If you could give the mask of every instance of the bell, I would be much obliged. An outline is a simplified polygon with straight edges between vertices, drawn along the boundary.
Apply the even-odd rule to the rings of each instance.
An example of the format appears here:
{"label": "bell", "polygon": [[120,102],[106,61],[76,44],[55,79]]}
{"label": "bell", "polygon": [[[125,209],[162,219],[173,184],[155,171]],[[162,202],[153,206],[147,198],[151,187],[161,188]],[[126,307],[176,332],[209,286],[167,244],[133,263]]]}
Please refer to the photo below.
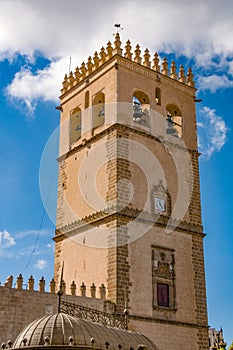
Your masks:
{"label": "bell", "polygon": [[100,111],[98,115],[98,117],[105,116],[105,111],[104,106]]}
{"label": "bell", "polygon": [[142,109],[140,104],[136,102],[134,102],[133,109],[133,117],[134,121],[139,121],[143,119],[143,114]]}
{"label": "bell", "polygon": [[81,125],[78,125],[75,129],[75,131],[80,131],[81,129]]}
{"label": "bell", "polygon": [[166,118],[167,122],[166,134],[172,135],[176,135],[177,133],[176,129],[174,128],[174,124],[175,124],[173,120],[172,121],[172,117],[169,113]]}
{"label": "bell", "polygon": [[172,135],[176,134],[176,131],[174,127],[172,126],[173,127],[168,127],[166,130],[166,134]]}

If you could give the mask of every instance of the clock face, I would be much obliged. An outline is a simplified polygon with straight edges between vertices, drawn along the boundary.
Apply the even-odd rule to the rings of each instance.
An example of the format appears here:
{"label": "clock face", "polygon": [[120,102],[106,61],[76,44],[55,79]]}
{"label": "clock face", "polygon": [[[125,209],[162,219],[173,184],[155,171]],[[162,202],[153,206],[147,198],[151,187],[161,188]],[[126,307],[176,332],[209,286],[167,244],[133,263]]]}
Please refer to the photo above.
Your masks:
{"label": "clock face", "polygon": [[165,199],[157,197],[155,197],[155,209],[156,211],[165,212],[166,210],[166,203]]}

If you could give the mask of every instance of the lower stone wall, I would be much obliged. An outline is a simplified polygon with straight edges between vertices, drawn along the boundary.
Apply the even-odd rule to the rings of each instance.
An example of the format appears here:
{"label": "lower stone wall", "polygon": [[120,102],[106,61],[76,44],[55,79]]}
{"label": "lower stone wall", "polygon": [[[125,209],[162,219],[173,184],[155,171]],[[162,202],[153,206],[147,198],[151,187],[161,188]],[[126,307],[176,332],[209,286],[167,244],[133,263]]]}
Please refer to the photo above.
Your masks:
{"label": "lower stone wall", "polygon": [[[0,342],[5,343],[9,340],[14,341],[19,333],[23,330],[26,325],[38,318],[48,314],[56,313],[58,309],[58,297],[56,293],[50,292],[30,290],[18,289],[11,286],[0,286]],[[195,324],[182,323],[175,321],[171,322],[164,320],[157,320],[151,317],[144,317],[129,315],[129,329],[144,334],[156,344],[159,350],[165,349],[180,350],[208,350],[208,328],[201,326],[199,327]],[[74,304],[90,308],[96,310],[110,313],[114,313],[114,304],[102,298],[91,297],[71,295],[64,294],[61,300]]]}
{"label": "lower stone wall", "polygon": [[150,321],[136,320],[131,319],[129,323],[129,329],[143,334],[149,338],[155,343],[159,350],[167,349],[168,350],[208,350],[208,329],[206,328],[201,329],[201,330],[194,326],[190,325],[183,325],[179,324],[175,325],[163,323],[160,323],[155,320],[151,319]]}
{"label": "lower stone wall", "polygon": [[[10,340],[14,341],[16,337],[28,323],[46,314],[56,313],[58,308],[58,298],[56,293],[54,293],[26,290],[21,290],[5,286],[0,286],[0,342],[2,343]],[[68,295],[63,295],[62,300],[95,309],[101,311],[105,311],[106,303],[103,299],[92,298]]]}

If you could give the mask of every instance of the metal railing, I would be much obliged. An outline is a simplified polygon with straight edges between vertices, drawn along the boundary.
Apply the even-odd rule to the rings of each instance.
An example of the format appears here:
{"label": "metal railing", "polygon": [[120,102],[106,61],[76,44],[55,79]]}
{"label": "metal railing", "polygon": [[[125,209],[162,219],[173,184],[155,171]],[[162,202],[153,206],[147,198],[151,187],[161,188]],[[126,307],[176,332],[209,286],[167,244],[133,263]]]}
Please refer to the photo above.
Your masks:
{"label": "metal railing", "polygon": [[104,325],[106,325],[123,329],[127,329],[127,319],[128,318],[123,315],[115,314],[111,314],[83,306],[63,301],[61,301],[60,311],[70,315],[78,318],[100,323]]}

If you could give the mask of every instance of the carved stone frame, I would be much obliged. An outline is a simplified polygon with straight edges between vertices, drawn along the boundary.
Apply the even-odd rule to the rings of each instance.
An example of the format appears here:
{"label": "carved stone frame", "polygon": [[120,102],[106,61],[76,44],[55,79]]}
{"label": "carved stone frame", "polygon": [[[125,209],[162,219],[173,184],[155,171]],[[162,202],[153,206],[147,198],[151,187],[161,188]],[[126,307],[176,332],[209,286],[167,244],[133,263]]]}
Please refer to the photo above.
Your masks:
{"label": "carved stone frame", "polygon": [[[171,197],[169,193],[163,185],[161,180],[158,185],[153,187],[151,191],[151,209],[152,213],[158,215],[158,214],[168,216],[168,218],[171,214]],[[165,200],[166,202],[166,207],[164,212],[161,212],[155,209],[155,197],[157,197]]]}
{"label": "carved stone frame", "polygon": [[[152,246],[152,289],[153,293],[152,300],[153,309],[159,311],[164,311],[168,310],[172,311],[176,311],[176,300],[175,277],[175,266],[174,249],[167,248],[158,246]],[[169,288],[169,306],[159,306],[157,300],[157,287],[158,283],[168,284]]]}

